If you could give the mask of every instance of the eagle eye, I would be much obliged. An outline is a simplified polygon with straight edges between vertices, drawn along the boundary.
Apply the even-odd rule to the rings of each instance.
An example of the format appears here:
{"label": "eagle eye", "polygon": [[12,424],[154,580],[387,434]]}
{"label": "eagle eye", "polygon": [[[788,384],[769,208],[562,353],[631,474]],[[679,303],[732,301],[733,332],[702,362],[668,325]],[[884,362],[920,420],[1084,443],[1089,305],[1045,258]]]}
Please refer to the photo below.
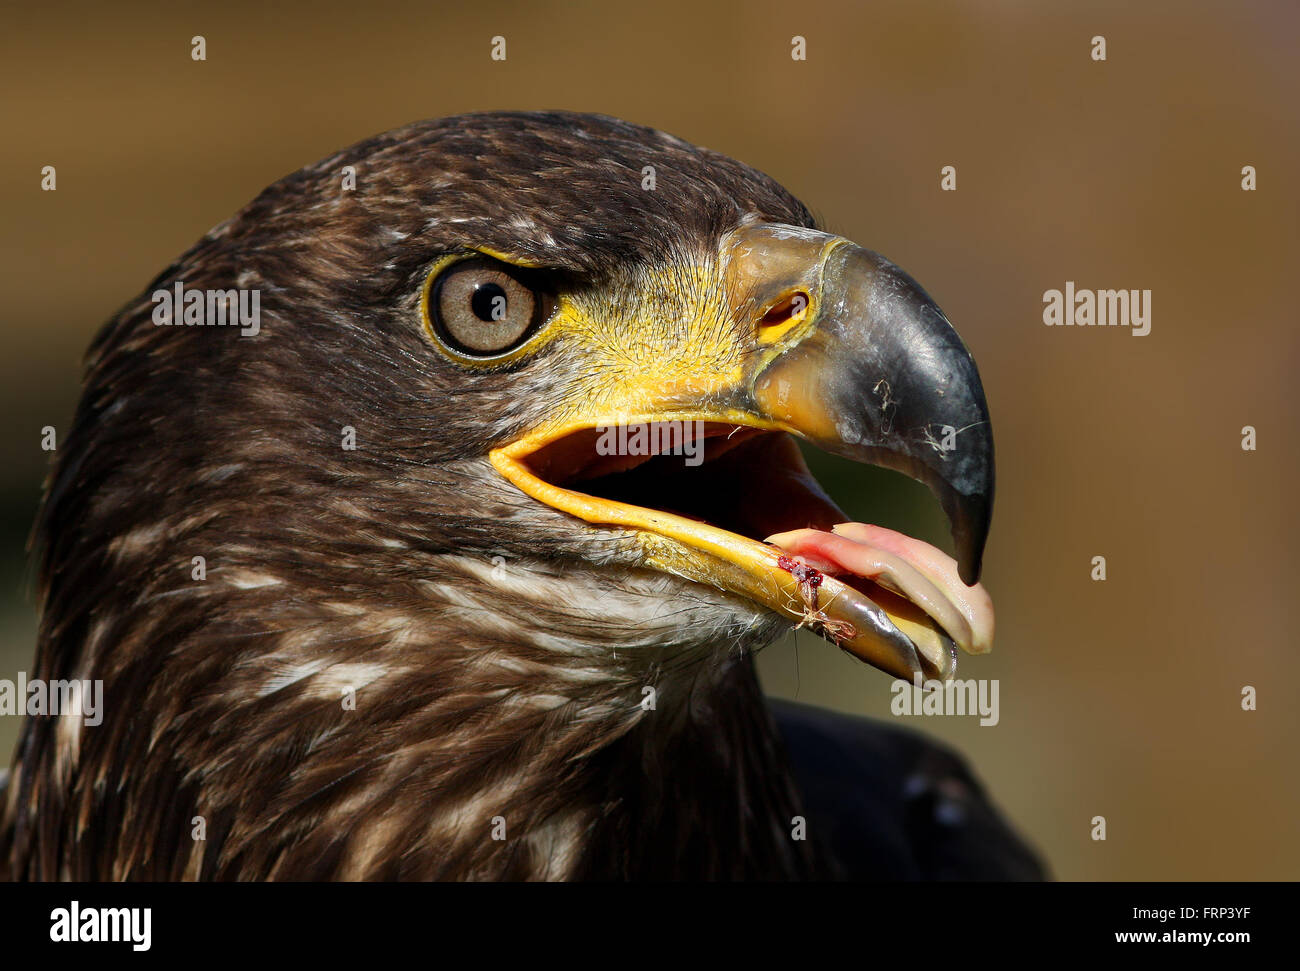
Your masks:
{"label": "eagle eye", "polygon": [[471,258],[453,263],[442,270],[433,280],[429,292],[428,313],[434,334],[452,349],[464,354],[481,357],[504,353],[519,345],[548,315],[551,301],[545,291],[526,282],[522,272],[488,258]]}

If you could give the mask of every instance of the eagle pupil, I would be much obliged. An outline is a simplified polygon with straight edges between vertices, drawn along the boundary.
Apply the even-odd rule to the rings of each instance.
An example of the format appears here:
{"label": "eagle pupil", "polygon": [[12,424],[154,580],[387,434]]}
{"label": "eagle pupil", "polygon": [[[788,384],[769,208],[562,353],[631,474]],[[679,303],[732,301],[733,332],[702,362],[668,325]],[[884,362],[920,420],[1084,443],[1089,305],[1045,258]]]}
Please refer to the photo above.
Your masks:
{"label": "eagle pupil", "polygon": [[471,297],[471,308],[476,317],[482,321],[489,322],[503,318],[506,305],[506,295],[504,289],[496,283],[486,283],[476,287]]}

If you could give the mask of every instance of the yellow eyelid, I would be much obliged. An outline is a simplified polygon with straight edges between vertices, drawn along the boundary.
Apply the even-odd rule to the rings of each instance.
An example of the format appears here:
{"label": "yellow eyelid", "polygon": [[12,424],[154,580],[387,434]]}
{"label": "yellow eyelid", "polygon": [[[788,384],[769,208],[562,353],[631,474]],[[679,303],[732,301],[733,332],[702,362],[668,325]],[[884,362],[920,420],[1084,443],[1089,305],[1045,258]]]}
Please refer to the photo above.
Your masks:
{"label": "yellow eyelid", "polygon": [[510,254],[487,247],[480,246],[474,248],[474,251],[508,265],[516,266],[525,269],[544,269],[548,266],[543,262]]}

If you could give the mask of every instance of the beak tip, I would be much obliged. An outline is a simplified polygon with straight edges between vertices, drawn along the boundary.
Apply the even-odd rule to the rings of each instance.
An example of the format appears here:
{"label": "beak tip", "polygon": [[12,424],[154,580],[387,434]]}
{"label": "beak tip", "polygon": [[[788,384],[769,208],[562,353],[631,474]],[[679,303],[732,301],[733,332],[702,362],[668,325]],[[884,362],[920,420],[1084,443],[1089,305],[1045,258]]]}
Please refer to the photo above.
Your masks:
{"label": "beak tip", "polygon": [[951,525],[959,576],[963,583],[972,587],[979,581],[982,565],[982,560],[991,524],[992,504],[991,474],[987,484],[989,491],[979,491],[973,494],[965,494],[943,489],[941,485],[938,489]]}

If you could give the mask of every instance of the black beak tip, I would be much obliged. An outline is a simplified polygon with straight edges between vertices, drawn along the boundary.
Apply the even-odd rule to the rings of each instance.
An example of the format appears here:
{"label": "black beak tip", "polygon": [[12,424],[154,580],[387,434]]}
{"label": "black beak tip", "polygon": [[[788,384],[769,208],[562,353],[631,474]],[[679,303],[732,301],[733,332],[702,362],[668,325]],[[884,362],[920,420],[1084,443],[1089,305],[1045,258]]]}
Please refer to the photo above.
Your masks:
{"label": "black beak tip", "polygon": [[976,494],[956,496],[952,508],[948,510],[957,557],[959,576],[966,585],[973,586],[980,580],[983,554],[991,523],[992,495]]}
{"label": "black beak tip", "polygon": [[968,586],[973,587],[980,581],[982,554],[974,552],[964,552],[959,563],[959,574],[962,581]]}

